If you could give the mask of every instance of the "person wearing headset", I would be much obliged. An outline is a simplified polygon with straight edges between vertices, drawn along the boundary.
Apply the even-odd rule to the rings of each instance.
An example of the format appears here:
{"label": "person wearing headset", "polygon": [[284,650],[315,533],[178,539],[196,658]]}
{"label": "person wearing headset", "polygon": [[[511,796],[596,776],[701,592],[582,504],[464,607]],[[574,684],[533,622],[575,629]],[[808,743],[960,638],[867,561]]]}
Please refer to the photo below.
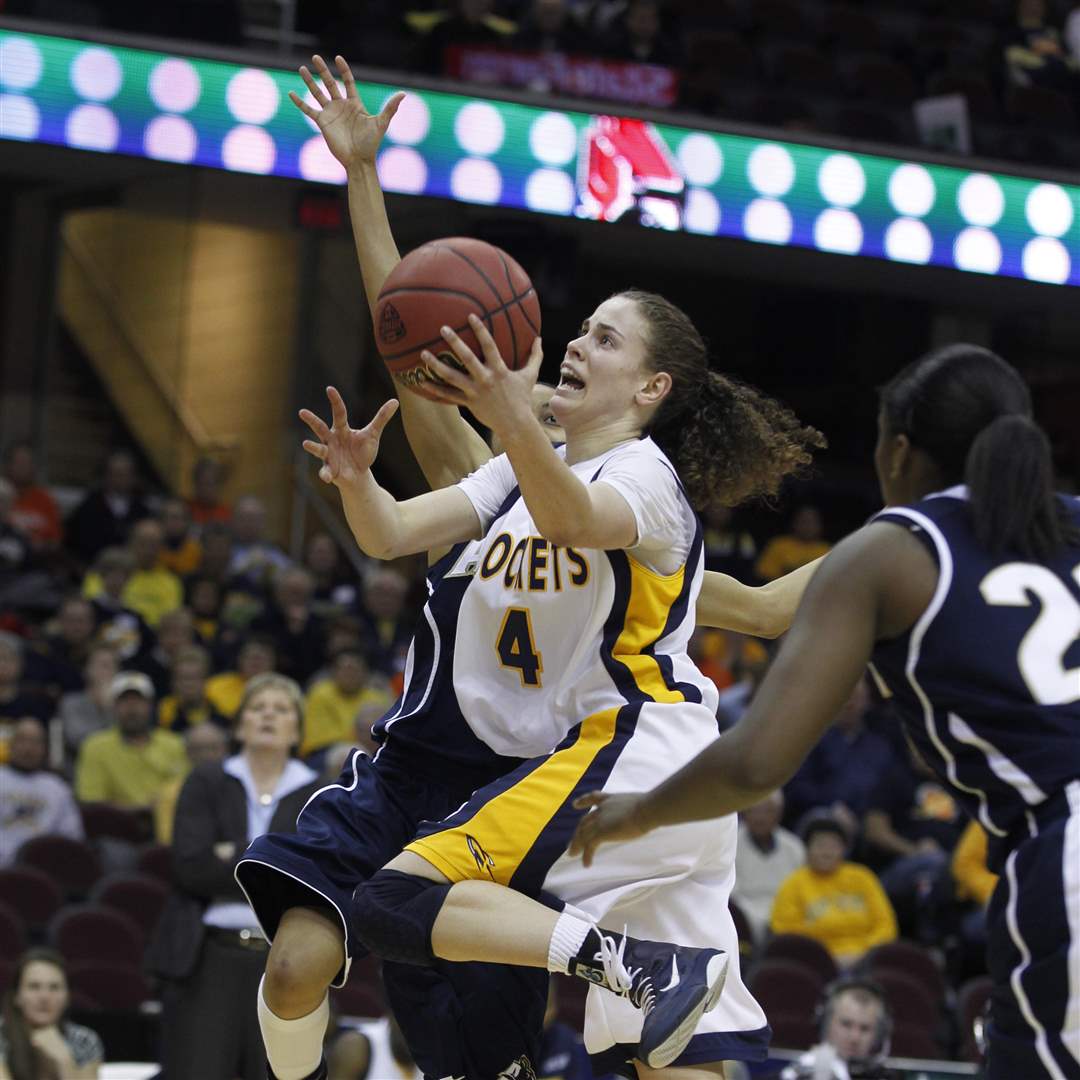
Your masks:
{"label": "person wearing headset", "polygon": [[828,985],[818,1011],[822,1041],[782,1071],[780,1080],[890,1080],[898,1075],[883,1064],[890,1048],[892,1016],[882,988],[874,980],[852,977],[844,977]]}

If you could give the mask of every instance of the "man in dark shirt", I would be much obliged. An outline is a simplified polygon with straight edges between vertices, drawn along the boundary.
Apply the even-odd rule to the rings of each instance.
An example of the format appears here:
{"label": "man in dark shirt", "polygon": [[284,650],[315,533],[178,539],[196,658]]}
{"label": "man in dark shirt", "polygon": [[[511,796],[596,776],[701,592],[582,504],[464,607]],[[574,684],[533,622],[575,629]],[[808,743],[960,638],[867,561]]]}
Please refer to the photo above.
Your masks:
{"label": "man in dark shirt", "polygon": [[137,474],[134,458],[127,451],[113,451],[106,460],[100,487],[89,492],[73,512],[66,525],[67,544],[85,564],[90,564],[105,547],[125,544],[131,528],[135,522],[150,515],[141,494],[137,490]]}

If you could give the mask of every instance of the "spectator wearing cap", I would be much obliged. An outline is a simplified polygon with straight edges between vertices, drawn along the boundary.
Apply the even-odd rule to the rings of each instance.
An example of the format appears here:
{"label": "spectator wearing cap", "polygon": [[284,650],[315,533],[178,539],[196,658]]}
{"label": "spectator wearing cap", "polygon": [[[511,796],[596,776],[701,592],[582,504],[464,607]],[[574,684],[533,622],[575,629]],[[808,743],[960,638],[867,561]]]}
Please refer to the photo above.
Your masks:
{"label": "spectator wearing cap", "polygon": [[241,644],[237,654],[235,670],[221,672],[212,676],[207,680],[205,690],[206,700],[218,714],[230,720],[234,717],[243,698],[248,682],[257,675],[267,674],[275,670],[276,660],[275,646],[272,640],[264,636],[251,636]]}
{"label": "spectator wearing cap", "polygon": [[101,644],[91,649],[84,668],[85,689],[65,694],[61,697],[56,715],[60,723],[64,748],[65,773],[71,776],[79,748],[86,738],[107,728],[112,723],[111,692],[112,681],[119,672],[119,663],[116,653],[110,646]]}
{"label": "spectator wearing cap", "polygon": [[72,513],[66,524],[67,544],[87,566],[107,547],[124,545],[134,523],[150,515],[149,511],[137,487],[138,479],[134,458],[127,451],[116,451],[107,456],[100,486],[88,493]]}
{"label": "spectator wearing cap", "polygon": [[57,502],[48,489],[37,484],[37,468],[32,445],[26,441],[19,441],[9,445],[4,454],[4,477],[14,486],[12,524],[28,539],[36,551],[51,550],[59,546],[62,535],[61,518]]}
{"label": "spectator wearing cap", "polygon": [[774,900],[781,885],[789,875],[805,864],[806,851],[802,841],[797,836],[780,826],[784,804],[784,794],[778,790],[741,813],[736,853],[736,876],[732,897],[747,918],[755,940],[762,941],[767,934]]}
{"label": "spectator wearing cap", "polygon": [[392,699],[384,688],[371,685],[370,672],[362,649],[355,646],[342,648],[333,658],[330,677],[316,683],[308,693],[301,756],[304,757],[337,743],[356,743],[356,719],[361,710],[369,706],[378,706],[382,712],[390,706]]}
{"label": "spectator wearing cap", "polygon": [[43,723],[51,719],[52,705],[48,697],[26,684],[23,680],[25,647],[22,639],[10,632],[0,632],[0,719],[14,720],[26,716],[33,716]]}
{"label": "spectator wearing cap", "polygon": [[179,577],[160,563],[164,541],[164,531],[161,524],[154,518],[147,518],[134,525],[131,536],[130,549],[134,565],[123,589],[122,597],[126,606],[140,615],[150,627],[156,627],[164,615],[180,607],[183,601],[183,588]]}
{"label": "spectator wearing cap", "polygon": [[0,766],[0,869],[11,864],[19,847],[34,836],[47,834],[62,835],[80,841],[84,836],[81,818],[70,788],[65,781],[46,769],[47,739],[44,726],[32,717],[24,717],[15,723],[10,741],[8,763]]}
{"label": "spectator wearing cap", "polygon": [[778,890],[772,910],[770,925],[773,932],[802,934],[821,942],[840,966],[852,966],[872,947],[896,939],[898,930],[895,914],[882,886],[872,871],[865,867],[845,860],[850,837],[839,820],[827,815],[810,818],[802,831],[806,850],[806,864],[787,877]]}
{"label": "spectator wearing cap", "polygon": [[172,498],[163,503],[161,514],[161,522],[163,533],[162,544],[158,557],[159,564],[182,579],[192,574],[197,570],[202,558],[202,547],[193,527],[188,506],[182,499]]}
{"label": "spectator wearing cap", "polygon": [[122,671],[113,680],[109,689],[114,725],[87,738],[80,749],[75,769],[75,791],[80,802],[91,803],[100,802],[126,809],[151,809],[168,781],[187,772],[189,764],[182,738],[154,725],[154,689],[149,677],[140,672]]}

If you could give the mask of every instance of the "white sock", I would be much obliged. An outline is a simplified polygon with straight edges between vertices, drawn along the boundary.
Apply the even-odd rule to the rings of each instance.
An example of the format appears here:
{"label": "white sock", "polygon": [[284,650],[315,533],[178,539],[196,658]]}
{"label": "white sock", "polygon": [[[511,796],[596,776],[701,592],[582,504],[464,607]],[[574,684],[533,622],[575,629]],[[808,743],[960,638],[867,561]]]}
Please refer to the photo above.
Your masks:
{"label": "white sock", "polygon": [[569,974],[569,963],[575,957],[589,934],[594,928],[592,923],[565,909],[558,917],[550,939],[547,966],[547,970],[551,972]]}
{"label": "white sock", "polygon": [[317,1008],[305,1016],[289,1020],[278,1017],[266,1003],[264,995],[265,975],[260,982],[258,997],[258,1017],[268,1062],[277,1080],[300,1080],[316,1070],[320,1064],[329,1016],[328,993]]}

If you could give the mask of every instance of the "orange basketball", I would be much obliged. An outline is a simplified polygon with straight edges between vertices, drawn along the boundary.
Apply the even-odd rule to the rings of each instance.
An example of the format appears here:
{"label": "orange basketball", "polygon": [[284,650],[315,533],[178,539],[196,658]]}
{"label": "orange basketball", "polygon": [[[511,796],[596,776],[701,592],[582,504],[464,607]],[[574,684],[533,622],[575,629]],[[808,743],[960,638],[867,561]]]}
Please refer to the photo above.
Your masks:
{"label": "orange basketball", "polygon": [[429,242],[405,256],[390,275],[380,292],[375,315],[375,335],[378,349],[396,384],[431,398],[426,386],[437,379],[420,358],[424,349],[454,364],[459,364],[439,332],[442,326],[450,325],[483,361],[482,350],[467,321],[470,313],[482,318],[509,369],[524,367],[541,326],[539,300],[527,274],[511,256],[494,245],[471,238],[455,237]]}

